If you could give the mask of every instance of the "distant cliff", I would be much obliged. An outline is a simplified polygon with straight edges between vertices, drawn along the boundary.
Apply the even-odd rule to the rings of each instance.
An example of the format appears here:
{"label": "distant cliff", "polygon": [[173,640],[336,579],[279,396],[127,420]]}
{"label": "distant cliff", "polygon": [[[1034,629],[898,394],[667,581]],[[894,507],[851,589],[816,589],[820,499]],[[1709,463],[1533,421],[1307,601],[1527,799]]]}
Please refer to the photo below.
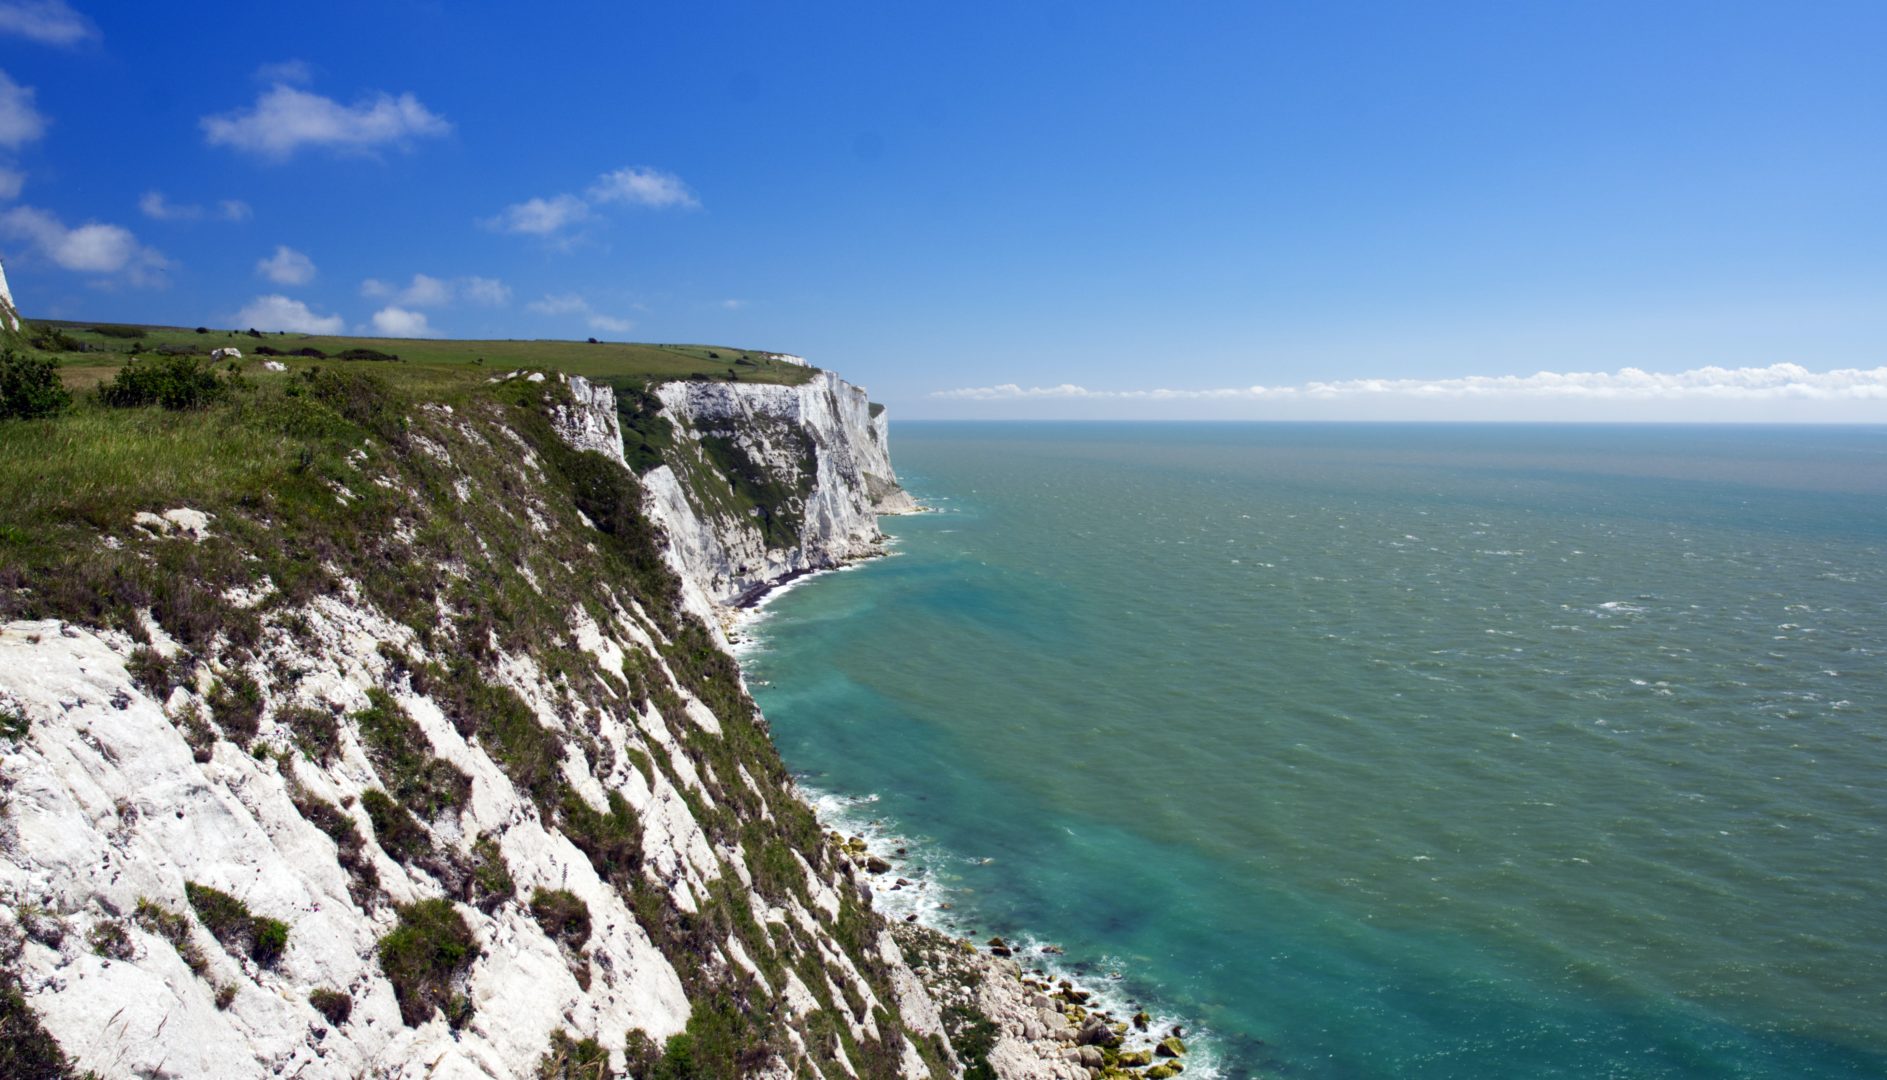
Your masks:
{"label": "distant cliff", "polygon": [[818,372],[811,381],[795,386],[687,381],[664,383],[655,389],[660,418],[671,426],[663,463],[643,475],[651,518],[666,531],[669,555],[680,575],[714,605],[735,604],[768,585],[795,574],[827,568],[879,551],[882,541],[877,515],[915,511],[915,503],[899,486],[889,458],[887,418],[872,406],[865,391],[828,372]]}

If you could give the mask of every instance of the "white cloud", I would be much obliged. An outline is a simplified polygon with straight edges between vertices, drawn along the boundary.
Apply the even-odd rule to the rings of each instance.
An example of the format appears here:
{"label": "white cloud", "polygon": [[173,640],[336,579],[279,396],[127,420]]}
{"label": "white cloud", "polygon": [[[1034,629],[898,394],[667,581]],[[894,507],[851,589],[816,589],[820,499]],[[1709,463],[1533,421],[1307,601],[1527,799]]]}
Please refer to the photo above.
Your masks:
{"label": "white cloud", "polygon": [[411,307],[434,307],[448,305],[453,299],[452,285],[442,280],[422,273],[415,273],[410,284],[403,288],[375,278],[364,279],[360,290],[363,296],[379,299],[391,299],[395,305]]}
{"label": "white cloud", "polygon": [[76,44],[98,34],[91,21],[71,8],[62,0],[10,0],[0,4],[0,34],[18,35],[43,44],[66,46]]}
{"label": "white cloud", "polygon": [[340,315],[318,316],[303,302],[276,293],[256,298],[237,313],[235,321],[239,325],[266,331],[287,331],[301,333],[330,335],[342,333],[346,324]]}
{"label": "white cloud", "polygon": [[170,204],[160,192],[150,191],[141,196],[138,204],[141,212],[146,216],[158,220],[176,220],[201,216],[201,207],[191,206],[177,206]]}
{"label": "white cloud", "polygon": [[679,177],[671,173],[647,167],[625,167],[603,175],[588,190],[589,199],[598,203],[620,202],[657,208],[675,207],[698,208],[701,204]]}
{"label": "white cloud", "polygon": [[556,315],[579,313],[588,313],[590,309],[588,302],[576,294],[565,294],[561,295],[546,295],[542,299],[526,304],[527,310],[537,314]]}
{"label": "white cloud", "polygon": [[48,121],[35,105],[35,89],[17,84],[5,71],[0,71],[0,146],[15,149],[42,136]]}
{"label": "white cloud", "polygon": [[373,329],[379,336],[409,338],[436,336],[436,332],[429,324],[426,314],[394,306],[388,306],[374,313],[371,318]]}
{"label": "white cloud", "polygon": [[307,85],[313,81],[313,69],[307,61],[296,59],[289,59],[284,61],[264,63],[255,68],[254,76],[258,82],[270,84]]}
{"label": "white cloud", "polygon": [[316,267],[309,256],[285,245],[278,245],[273,255],[258,261],[255,268],[257,273],[278,284],[289,285],[303,285],[313,280],[317,272]]}
{"label": "white cloud", "polygon": [[252,216],[252,210],[247,204],[239,200],[221,200],[213,212],[198,204],[173,204],[160,192],[153,190],[145,193],[139,200],[139,208],[146,216],[155,220],[172,221],[195,221],[210,217],[226,221],[243,221]]}
{"label": "white cloud", "polygon": [[501,280],[474,276],[470,276],[460,280],[461,291],[467,300],[480,305],[490,307],[503,307],[511,301],[512,289]]}
{"label": "white cloud", "polygon": [[677,175],[646,167],[625,167],[602,175],[588,188],[584,196],[567,193],[532,198],[506,207],[497,215],[479,222],[483,227],[502,232],[539,236],[568,246],[573,238],[565,234],[568,230],[596,219],[597,205],[626,204],[657,208],[699,208],[701,203]]}
{"label": "white cloud", "polygon": [[1239,401],[1320,401],[1399,398],[1407,400],[1492,400],[1515,399],[1632,402],[1803,400],[1887,400],[1887,367],[1813,372],[1798,364],[1780,363],[1762,367],[1727,368],[1708,366],[1670,374],[1627,367],[1614,372],[1540,372],[1525,376],[1476,376],[1440,379],[1363,379],[1309,382],[1296,386],[1207,389],[1093,390],[1074,384],[1026,388],[1014,383],[936,391],[930,397],[974,401],[1006,401],[1060,399],[1165,401],[1202,400]]}
{"label": "white cloud", "polygon": [[592,330],[611,333],[626,333],[634,327],[633,321],[595,310],[586,299],[576,294],[547,295],[526,305],[528,311],[538,314],[554,316],[582,315],[586,324]]}
{"label": "white cloud", "polygon": [[61,268],[78,272],[98,274],[123,274],[133,285],[162,285],[162,273],[170,264],[160,253],[141,244],[129,230],[119,225],[91,223],[68,229],[55,214],[34,207],[19,206],[0,216],[0,231],[30,242],[36,250]]}
{"label": "white cloud", "polygon": [[626,333],[633,329],[634,323],[630,320],[602,314],[592,314],[587,320],[590,328],[594,330],[613,333]]}
{"label": "white cloud", "polygon": [[592,215],[589,205],[575,195],[561,194],[547,198],[534,198],[508,206],[497,215],[482,222],[485,227],[503,232],[529,235],[548,236],[590,219]]}
{"label": "white cloud", "polygon": [[451,124],[425,107],[411,92],[396,97],[382,92],[348,107],[332,99],[278,82],[258,97],[251,108],[203,118],[200,123],[210,145],[226,145],[272,160],[284,160],[306,146],[361,152],[384,146],[406,146],[416,138],[442,136],[451,130]]}
{"label": "white cloud", "polygon": [[719,306],[726,310],[731,311],[739,310],[745,307],[747,303],[745,300],[731,298],[722,300]]}
{"label": "white cloud", "polygon": [[25,174],[18,169],[0,167],[0,200],[10,200],[18,198],[24,188]]}

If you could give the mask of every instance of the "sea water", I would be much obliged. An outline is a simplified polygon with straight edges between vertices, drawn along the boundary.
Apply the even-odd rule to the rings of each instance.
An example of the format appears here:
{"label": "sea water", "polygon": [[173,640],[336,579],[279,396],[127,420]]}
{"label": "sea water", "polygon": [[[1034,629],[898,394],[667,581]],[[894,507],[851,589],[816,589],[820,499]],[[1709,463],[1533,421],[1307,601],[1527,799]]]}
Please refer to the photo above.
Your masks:
{"label": "sea water", "polygon": [[755,625],[745,664],[785,760],[837,821],[907,847],[897,873],[914,883],[877,901],[974,934],[1021,938],[1030,964],[1051,960],[1187,1029],[1197,1048],[1188,1075],[1299,1077],[1887,1077],[1887,428],[1193,424],[899,424],[894,428],[894,458],[908,486],[937,513],[884,520],[897,554],[782,594]]}

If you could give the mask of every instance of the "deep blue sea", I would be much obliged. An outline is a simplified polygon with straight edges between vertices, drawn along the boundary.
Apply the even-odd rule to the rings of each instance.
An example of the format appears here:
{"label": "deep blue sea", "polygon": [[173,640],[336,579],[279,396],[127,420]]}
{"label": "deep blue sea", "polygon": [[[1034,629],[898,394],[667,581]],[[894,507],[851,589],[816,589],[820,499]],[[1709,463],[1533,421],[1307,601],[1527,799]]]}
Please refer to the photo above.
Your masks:
{"label": "deep blue sea", "polygon": [[1199,1034],[1191,1077],[1887,1077],[1887,428],[1431,425],[898,423],[892,453],[906,485],[939,513],[885,520],[896,555],[809,581],[777,597],[753,627],[746,668],[787,763],[845,828],[910,850],[899,872],[922,883],[880,900],[972,933],[1060,945],[1059,962]]}

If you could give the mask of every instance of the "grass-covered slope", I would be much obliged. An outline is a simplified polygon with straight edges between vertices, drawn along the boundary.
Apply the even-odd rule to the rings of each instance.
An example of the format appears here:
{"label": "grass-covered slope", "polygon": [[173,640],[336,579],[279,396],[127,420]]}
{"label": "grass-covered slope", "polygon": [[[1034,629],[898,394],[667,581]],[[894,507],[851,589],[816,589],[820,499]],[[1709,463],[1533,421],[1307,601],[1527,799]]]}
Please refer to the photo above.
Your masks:
{"label": "grass-covered slope", "polygon": [[[572,925],[568,899],[515,888],[503,855],[472,814],[466,774],[438,757],[398,702],[428,701],[500,771],[532,821],[574,844],[676,971],[694,1009],[685,1032],[655,1046],[635,1031],[597,1031],[546,1045],[547,1056],[612,1049],[641,1076],[743,1076],[777,1060],[801,1074],[892,1076],[915,1053],[939,1076],[949,1072],[942,1043],[905,1032],[879,934],[884,927],[791,785],[732,660],[681,606],[632,473],[601,453],[576,451],[558,436],[550,414],[573,399],[558,378],[490,380],[522,357],[492,349],[482,366],[467,359],[478,343],[368,343],[400,350],[400,363],[287,358],[288,372],[262,371],[247,336],[240,373],[220,369],[201,408],[115,407],[81,384],[71,408],[56,416],[0,422],[0,620],[56,619],[150,643],[131,652],[131,667],[151,701],[201,700],[172,717],[202,762],[252,761],[283,776],[299,816],[331,837],[362,919],[398,920],[379,942],[378,969],[395,984],[405,1022],[477,1025],[463,988],[478,961],[471,945],[489,918],[514,910]],[[385,670],[352,712],[313,708],[285,656],[321,652],[310,615],[338,604],[372,612],[392,629],[378,651]],[[675,882],[656,876],[639,813],[609,785],[629,767],[680,797],[717,854],[691,911],[677,903]],[[566,357],[544,365],[653,379],[691,354],[647,347],[497,343]],[[395,905],[368,855],[377,850],[433,900]],[[608,663],[572,629],[582,623],[647,639]],[[374,779],[351,813],[308,793],[369,768]],[[283,1001],[332,993],[259,968],[244,975]],[[632,717],[652,711],[669,720],[673,741],[644,738]],[[0,981],[5,1023],[25,1023],[10,975]],[[587,990],[582,939],[558,938]],[[799,367],[760,365],[779,378],[798,377]],[[351,765],[335,763],[336,746],[357,748]],[[752,966],[728,964],[733,941]],[[699,702],[715,723],[688,722]],[[289,960],[303,936],[285,928]],[[520,690],[519,669],[541,674]]]}
{"label": "grass-covered slope", "polygon": [[60,361],[68,384],[83,389],[106,379],[132,355],[149,355],[166,350],[190,350],[206,354],[217,347],[239,348],[247,359],[270,355],[266,350],[289,354],[312,349],[331,359],[351,350],[366,350],[388,356],[409,367],[444,368],[478,367],[500,370],[528,367],[580,375],[620,385],[690,378],[759,382],[795,385],[811,377],[812,370],[761,350],[710,345],[524,340],[402,339],[274,333],[253,334],[243,329],[185,328],[32,319],[21,336]]}

